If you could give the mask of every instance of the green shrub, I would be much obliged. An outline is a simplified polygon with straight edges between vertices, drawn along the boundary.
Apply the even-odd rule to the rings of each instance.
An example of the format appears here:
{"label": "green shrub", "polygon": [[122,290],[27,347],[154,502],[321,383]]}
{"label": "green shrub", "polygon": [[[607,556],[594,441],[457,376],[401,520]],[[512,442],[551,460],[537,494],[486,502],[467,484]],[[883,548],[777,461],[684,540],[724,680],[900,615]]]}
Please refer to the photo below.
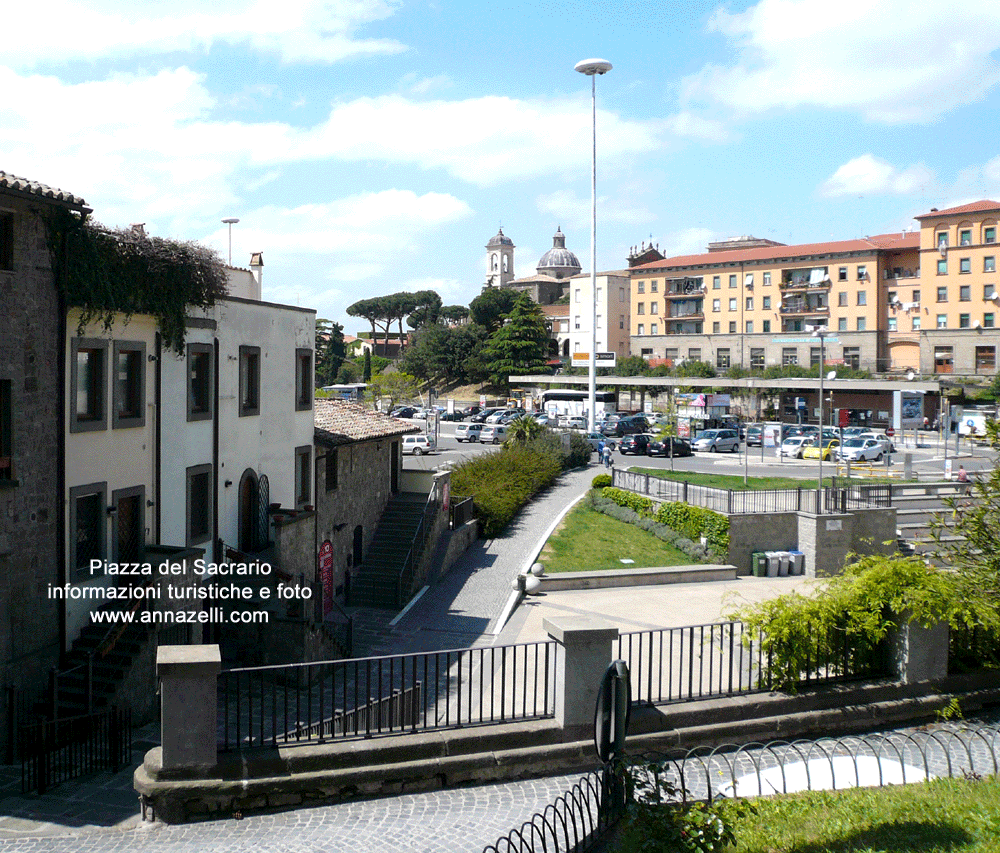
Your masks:
{"label": "green shrub", "polygon": [[593,478],[591,485],[592,489],[602,489],[612,485],[613,479],[611,475],[605,474],[599,474]]}
{"label": "green shrub", "polygon": [[603,490],[603,497],[612,500],[620,506],[627,507],[631,509],[639,515],[651,513],[653,505],[652,499],[637,494],[633,492],[613,487],[608,487]]}
{"label": "green shrub", "polygon": [[728,554],[729,542],[729,521],[728,517],[707,509],[690,505],[682,502],[668,502],[661,505],[656,513],[656,519],[692,539],[699,539],[704,535],[711,549]]}

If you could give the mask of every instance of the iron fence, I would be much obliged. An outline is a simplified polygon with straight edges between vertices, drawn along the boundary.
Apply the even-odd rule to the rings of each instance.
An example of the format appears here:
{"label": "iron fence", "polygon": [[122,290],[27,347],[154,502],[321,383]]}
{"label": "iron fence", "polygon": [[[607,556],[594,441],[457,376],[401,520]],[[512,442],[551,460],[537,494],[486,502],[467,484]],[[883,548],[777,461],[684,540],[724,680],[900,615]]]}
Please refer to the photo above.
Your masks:
{"label": "iron fence", "polygon": [[620,818],[626,806],[625,789],[610,765],[606,765],[582,778],[567,792],[523,824],[484,849],[483,853],[582,853],[595,847]]}
{"label": "iron fence", "polygon": [[453,497],[450,512],[450,523],[451,529],[459,529],[474,517],[474,499],[470,497],[457,498]]}
{"label": "iron fence", "polygon": [[984,668],[1000,669],[1000,634],[996,630],[979,625],[971,626],[962,624],[949,628],[949,652],[948,665],[949,673],[959,673],[980,670]]}
{"label": "iron fence", "polygon": [[45,720],[22,724],[20,728],[21,784],[23,793],[34,791],[41,794],[54,785],[101,770],[118,771],[130,761],[132,745],[131,710],[113,707],[103,712],[61,719]]}
{"label": "iron fence", "polygon": [[555,642],[548,642],[236,669],[220,672],[218,740],[220,751],[392,734],[545,718],[554,715]]}
{"label": "iron fence", "polygon": [[[627,662],[631,676],[633,703],[666,704],[690,700],[772,690],[776,681],[771,659],[761,633],[753,634],[740,622],[733,621],[655,630],[621,633],[618,642],[618,657]],[[878,647],[838,631],[824,643],[817,642],[798,651],[798,684],[804,685],[887,676],[885,659]]]}

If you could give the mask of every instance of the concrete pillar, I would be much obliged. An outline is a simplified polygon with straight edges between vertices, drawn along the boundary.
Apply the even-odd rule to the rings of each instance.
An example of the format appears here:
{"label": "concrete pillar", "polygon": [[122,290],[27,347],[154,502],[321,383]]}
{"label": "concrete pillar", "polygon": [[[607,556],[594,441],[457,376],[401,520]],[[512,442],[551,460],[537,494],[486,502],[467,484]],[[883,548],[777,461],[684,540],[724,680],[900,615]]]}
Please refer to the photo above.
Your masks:
{"label": "concrete pillar", "polygon": [[926,628],[915,622],[909,622],[909,613],[904,613],[896,616],[897,626],[889,635],[889,648],[892,670],[900,682],[909,684],[944,679],[948,673],[949,626],[943,622]]}
{"label": "concrete pillar", "polygon": [[833,575],[841,573],[846,555],[854,548],[853,536],[854,522],[850,514],[829,513],[820,515],[802,512],[798,514],[798,535],[799,549],[803,551],[805,556],[805,574],[812,577]]}
{"label": "concrete pillar", "polygon": [[618,628],[607,621],[591,617],[568,617],[544,618],[543,627],[557,643],[555,679],[555,718],[567,739],[574,739],[592,732],[596,701],[603,675],[614,656],[614,645],[619,635]]}
{"label": "concrete pillar", "polygon": [[217,678],[222,666],[219,645],[185,645],[181,646],[160,646],[157,651],[157,674],[160,682],[161,706],[162,771],[215,767],[217,761]]}

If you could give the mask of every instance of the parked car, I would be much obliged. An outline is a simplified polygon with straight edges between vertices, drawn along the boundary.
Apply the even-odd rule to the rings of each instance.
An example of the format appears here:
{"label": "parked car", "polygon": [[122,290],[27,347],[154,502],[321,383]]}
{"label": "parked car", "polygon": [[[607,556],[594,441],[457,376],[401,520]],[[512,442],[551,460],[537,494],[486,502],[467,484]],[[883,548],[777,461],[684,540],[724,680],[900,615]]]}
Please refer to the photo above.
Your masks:
{"label": "parked car", "polygon": [[890,453],[896,452],[894,445],[890,438],[886,435],[881,433],[876,433],[872,431],[868,431],[859,434],[854,437],[859,438],[871,438],[880,442],[885,450]]}
{"label": "parked car", "polygon": [[681,457],[694,455],[690,444],[687,440],[677,437],[663,437],[665,438],[651,440],[647,445],[646,451],[648,456]]}
{"label": "parked car", "polygon": [[629,416],[631,417],[619,419],[614,430],[614,434],[620,437],[631,434],[637,434],[649,431],[649,424],[643,416]]}
{"label": "parked car", "polygon": [[588,426],[587,419],[581,416],[571,416],[571,417],[560,420],[560,426],[565,428],[586,430]]}
{"label": "parked car", "polygon": [[776,455],[780,458],[788,457],[793,458],[801,458],[804,450],[812,441],[811,437],[796,435],[785,439],[776,450]]}
{"label": "parked car", "polygon": [[393,409],[390,414],[394,417],[409,419],[415,416],[417,409],[411,406],[403,406]]}
{"label": "parked car", "polygon": [[882,444],[875,439],[869,438],[852,437],[845,439],[843,446],[837,448],[836,455],[840,460],[853,462],[864,461],[873,461],[878,462],[882,460],[885,454],[885,449]]}
{"label": "parked car", "polygon": [[602,442],[613,450],[616,448],[616,443],[613,439],[606,437],[601,432],[591,432],[586,434],[585,438],[591,445],[593,451],[597,451],[599,445]]}
{"label": "parked car", "polygon": [[655,439],[654,435],[643,433],[626,435],[622,439],[618,448],[619,452],[623,455],[631,454],[640,455],[645,455],[649,442]]}
{"label": "parked car", "polygon": [[740,443],[737,431],[730,429],[709,429],[697,434],[692,445],[693,449],[697,451],[719,452],[723,451],[738,452]]}
{"label": "parked car", "polygon": [[418,456],[428,453],[436,449],[436,443],[433,436],[425,435],[407,435],[403,437],[402,453]]}
{"label": "parked car", "polygon": [[491,443],[495,445],[506,441],[508,434],[508,428],[500,424],[485,424],[480,434],[480,443]]}
{"label": "parked car", "polygon": [[802,454],[802,459],[818,459],[827,460],[831,458],[831,453],[839,447],[839,439],[824,439],[821,443],[817,438],[812,441],[809,446],[805,447]]}
{"label": "parked car", "polygon": [[553,426],[555,423],[554,419],[544,413],[539,413],[535,412],[530,416],[540,424],[546,426]]}
{"label": "parked car", "polygon": [[479,441],[480,435],[484,428],[484,424],[472,423],[460,423],[456,428],[455,438],[460,443],[467,441],[471,443]]}
{"label": "parked car", "polygon": [[763,446],[764,430],[763,426],[759,425],[752,425],[746,428],[745,438],[747,446]]}
{"label": "parked car", "polygon": [[503,409],[491,408],[487,408],[470,417],[470,422],[484,423],[489,416]]}
{"label": "parked car", "polygon": [[460,410],[456,409],[455,411],[450,413],[446,411],[442,412],[440,416],[440,420],[445,421],[455,421],[459,422],[464,420],[464,416]]}
{"label": "parked car", "polygon": [[523,409],[513,408],[495,409],[489,414],[485,420],[486,423],[500,423],[505,418],[512,419],[517,416],[525,413]]}
{"label": "parked car", "polygon": [[463,418],[467,418],[477,414],[482,411],[482,407],[476,405],[473,405],[463,408],[461,412]]}

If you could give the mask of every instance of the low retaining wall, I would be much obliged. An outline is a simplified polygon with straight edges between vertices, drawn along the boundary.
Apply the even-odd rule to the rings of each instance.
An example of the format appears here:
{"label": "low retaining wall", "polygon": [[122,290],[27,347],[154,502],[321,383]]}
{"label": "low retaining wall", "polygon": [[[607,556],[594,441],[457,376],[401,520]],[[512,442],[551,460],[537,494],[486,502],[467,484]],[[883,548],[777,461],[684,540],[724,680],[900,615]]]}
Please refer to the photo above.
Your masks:
{"label": "low retaining wall", "polygon": [[734,580],[737,575],[736,567],[731,565],[711,564],[696,564],[685,566],[664,567],[585,572],[570,572],[541,576],[539,592],[670,584]]}

